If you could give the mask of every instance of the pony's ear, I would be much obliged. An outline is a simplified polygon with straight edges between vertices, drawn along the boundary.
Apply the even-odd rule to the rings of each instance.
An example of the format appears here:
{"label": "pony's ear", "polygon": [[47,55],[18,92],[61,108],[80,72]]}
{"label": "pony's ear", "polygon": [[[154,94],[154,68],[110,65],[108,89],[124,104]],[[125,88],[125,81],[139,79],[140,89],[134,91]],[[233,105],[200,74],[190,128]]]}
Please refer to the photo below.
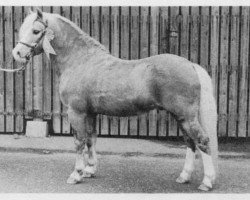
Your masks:
{"label": "pony's ear", "polygon": [[36,8],[37,16],[42,19],[43,18],[43,14],[41,10],[38,8]]}

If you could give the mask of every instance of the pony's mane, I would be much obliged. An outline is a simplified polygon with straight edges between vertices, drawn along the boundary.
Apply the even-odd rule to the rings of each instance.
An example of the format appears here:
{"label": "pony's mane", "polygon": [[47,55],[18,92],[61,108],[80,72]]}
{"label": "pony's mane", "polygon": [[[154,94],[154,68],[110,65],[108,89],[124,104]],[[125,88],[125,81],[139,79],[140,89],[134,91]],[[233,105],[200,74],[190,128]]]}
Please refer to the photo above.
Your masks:
{"label": "pony's mane", "polygon": [[88,45],[94,46],[104,51],[109,52],[104,45],[103,45],[98,41],[91,37],[86,33],[79,28],[76,24],[64,17],[58,14],[52,14],[57,18],[67,24],[78,32],[82,37],[81,37],[87,44]]}

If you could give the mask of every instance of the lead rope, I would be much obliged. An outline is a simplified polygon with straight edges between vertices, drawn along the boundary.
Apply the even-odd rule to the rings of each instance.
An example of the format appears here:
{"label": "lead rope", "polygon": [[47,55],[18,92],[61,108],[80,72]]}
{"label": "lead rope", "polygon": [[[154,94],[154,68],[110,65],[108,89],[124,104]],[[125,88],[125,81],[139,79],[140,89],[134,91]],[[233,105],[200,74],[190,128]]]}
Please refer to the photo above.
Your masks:
{"label": "lead rope", "polygon": [[0,71],[11,73],[19,72],[25,70],[27,66],[29,63],[29,61],[24,64],[22,64],[22,66],[16,69],[10,69],[2,68],[2,66],[0,66]]}
{"label": "lead rope", "polygon": [[28,63],[27,64],[23,64],[23,66],[17,69],[8,69],[0,67],[0,71],[9,72],[7,73],[12,73],[19,72],[25,70],[26,67]]}
{"label": "lead rope", "polygon": [[28,60],[25,64],[21,64],[23,65],[19,68],[17,69],[10,69],[2,68],[0,65],[0,71],[9,72],[7,73],[12,73],[19,72],[25,70],[28,64],[29,64],[30,58],[31,58],[33,54],[33,49],[27,56]]}

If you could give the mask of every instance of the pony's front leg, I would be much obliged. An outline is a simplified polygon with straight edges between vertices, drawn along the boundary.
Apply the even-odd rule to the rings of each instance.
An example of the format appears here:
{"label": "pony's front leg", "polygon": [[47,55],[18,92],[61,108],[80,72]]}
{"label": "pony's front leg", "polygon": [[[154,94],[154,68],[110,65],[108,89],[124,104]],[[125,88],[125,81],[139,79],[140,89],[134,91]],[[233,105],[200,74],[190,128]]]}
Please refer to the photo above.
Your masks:
{"label": "pony's front leg", "polygon": [[[88,153],[89,157],[85,168],[84,171],[91,176],[93,176],[95,173],[97,169],[97,163],[96,146],[96,142],[97,138],[96,131],[93,131],[91,135],[90,134],[87,140]],[[95,128],[93,129],[95,130]],[[94,124],[95,126],[95,123]]]}
{"label": "pony's front leg", "polygon": [[79,114],[73,110],[69,108],[68,113],[68,117],[69,121],[72,126],[76,131],[75,137],[76,157],[75,166],[74,170],[71,174],[67,181],[67,183],[71,184],[75,184],[79,182],[81,182],[84,177],[88,176],[84,170],[86,166],[87,162],[87,153],[86,144],[88,136],[87,125],[88,118],[86,114]]}

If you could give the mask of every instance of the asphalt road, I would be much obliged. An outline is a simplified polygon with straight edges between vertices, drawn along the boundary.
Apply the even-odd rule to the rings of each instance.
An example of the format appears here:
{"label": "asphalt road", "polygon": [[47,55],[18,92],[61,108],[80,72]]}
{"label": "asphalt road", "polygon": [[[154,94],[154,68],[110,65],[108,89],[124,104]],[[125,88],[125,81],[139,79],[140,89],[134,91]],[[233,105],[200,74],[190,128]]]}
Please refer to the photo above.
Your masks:
{"label": "asphalt road", "polygon": [[[48,154],[20,152],[0,152],[0,192],[21,193],[78,193],[194,193],[201,192],[197,189],[202,179],[201,163],[197,160],[196,164],[198,168],[195,172],[191,183],[182,185],[175,182],[176,177],[178,176],[182,168],[184,160],[183,158],[164,156],[126,155],[99,155],[99,169],[95,178],[89,178],[77,185],[70,185],[66,184],[66,180],[73,169],[75,157],[73,153],[56,153]],[[211,193],[250,193],[250,159],[242,158],[232,158],[230,159],[221,159],[219,163],[220,171],[220,176],[219,183],[215,185],[215,189]]]}

